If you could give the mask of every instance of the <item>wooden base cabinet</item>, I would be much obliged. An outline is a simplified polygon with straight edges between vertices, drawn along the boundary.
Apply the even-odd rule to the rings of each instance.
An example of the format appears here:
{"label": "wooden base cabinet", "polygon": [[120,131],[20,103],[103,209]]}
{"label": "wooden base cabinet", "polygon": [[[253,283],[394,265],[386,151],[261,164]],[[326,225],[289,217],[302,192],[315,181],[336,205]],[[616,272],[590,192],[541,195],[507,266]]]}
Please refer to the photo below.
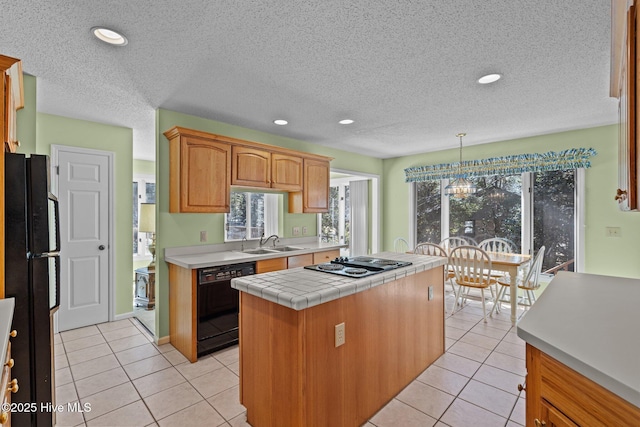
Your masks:
{"label": "wooden base cabinet", "polygon": [[640,425],[640,409],[527,343],[526,350],[527,376],[526,385],[526,426],[562,427],[569,426],[582,426],[586,427],[601,426],[631,427]]}
{"label": "wooden base cabinet", "polygon": [[[247,409],[247,420],[253,427],[348,426],[361,426],[444,352],[444,302],[443,267],[438,267],[338,299],[297,311],[244,292],[240,292],[240,401]],[[335,326],[345,323],[345,343],[335,347]],[[433,286],[433,298],[429,299],[429,286]]]}

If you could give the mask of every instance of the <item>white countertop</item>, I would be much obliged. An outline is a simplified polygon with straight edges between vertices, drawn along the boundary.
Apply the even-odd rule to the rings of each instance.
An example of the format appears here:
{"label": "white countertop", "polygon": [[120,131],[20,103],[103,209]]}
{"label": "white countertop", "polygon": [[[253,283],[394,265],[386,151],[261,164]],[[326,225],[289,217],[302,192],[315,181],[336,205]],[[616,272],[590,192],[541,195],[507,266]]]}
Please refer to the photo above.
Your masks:
{"label": "white countertop", "polygon": [[640,407],[640,280],[566,272],[560,272],[551,282],[536,302],[517,325],[517,335],[533,346],[636,406]]}
{"label": "white countertop", "polygon": [[370,256],[387,259],[412,262],[409,266],[362,278],[353,278],[306,269],[298,268],[232,279],[231,287],[296,310],[301,310],[333,300],[341,298],[367,289],[446,264],[447,259],[442,257],[385,252],[381,252]]}
{"label": "white countertop", "polygon": [[[9,340],[9,335],[11,330],[15,303],[15,298],[6,298],[4,299],[0,299],[0,352],[1,350],[0,360],[4,363],[4,358],[6,353]],[[28,333],[26,330],[24,333]]]}
{"label": "white countertop", "polygon": [[[281,244],[277,246],[290,246],[299,247],[301,250],[291,251],[274,252],[267,254],[254,254],[244,253],[238,250],[216,251],[195,253],[171,253],[171,248],[168,253],[165,253],[164,260],[169,263],[174,264],[187,269],[194,269],[247,262],[276,258],[300,255],[345,247],[344,244],[327,243],[314,241],[316,242],[311,242],[287,244]],[[263,247],[269,249],[270,245]]]}

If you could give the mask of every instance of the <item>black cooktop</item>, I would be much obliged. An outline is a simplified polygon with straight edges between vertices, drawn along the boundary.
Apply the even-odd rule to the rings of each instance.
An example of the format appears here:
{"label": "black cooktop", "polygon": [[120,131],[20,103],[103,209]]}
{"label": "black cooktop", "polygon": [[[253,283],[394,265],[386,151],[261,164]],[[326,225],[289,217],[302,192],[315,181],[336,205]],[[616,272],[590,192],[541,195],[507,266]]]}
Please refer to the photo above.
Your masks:
{"label": "black cooktop", "polygon": [[327,263],[305,266],[304,268],[312,270],[355,278],[360,277],[364,277],[407,266],[413,264],[410,262],[400,261],[371,257],[358,256],[360,257],[339,257]]}

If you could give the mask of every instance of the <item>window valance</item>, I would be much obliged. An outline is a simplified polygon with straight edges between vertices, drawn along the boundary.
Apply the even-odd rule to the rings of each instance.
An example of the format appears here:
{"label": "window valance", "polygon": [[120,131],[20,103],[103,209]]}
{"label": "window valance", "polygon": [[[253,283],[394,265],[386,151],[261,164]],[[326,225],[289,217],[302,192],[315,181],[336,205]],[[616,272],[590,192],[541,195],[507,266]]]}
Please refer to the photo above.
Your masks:
{"label": "window valance", "polygon": [[492,175],[510,175],[528,172],[536,172],[558,170],[566,170],[591,167],[590,158],[598,153],[592,148],[573,148],[557,152],[536,153],[515,155],[450,163],[412,167],[405,169],[406,182],[420,182],[447,178],[466,177],[478,177]]}

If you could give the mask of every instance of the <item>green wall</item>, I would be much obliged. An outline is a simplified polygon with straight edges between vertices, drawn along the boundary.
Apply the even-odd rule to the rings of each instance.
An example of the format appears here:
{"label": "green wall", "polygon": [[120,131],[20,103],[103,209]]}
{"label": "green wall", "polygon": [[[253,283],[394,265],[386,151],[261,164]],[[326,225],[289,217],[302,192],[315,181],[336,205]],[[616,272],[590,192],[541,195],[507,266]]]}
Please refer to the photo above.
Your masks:
{"label": "green wall", "polygon": [[[464,147],[463,158],[467,160],[526,153],[539,153],[580,147],[593,148],[599,153],[591,159],[592,167],[586,170],[585,195],[585,272],[596,274],[640,278],[640,270],[638,242],[640,240],[640,213],[619,211],[616,203],[613,199],[617,186],[617,126],[613,125],[472,146]],[[405,183],[404,169],[408,167],[458,161],[459,149],[448,150],[384,160],[383,244],[386,249],[391,251],[395,236],[408,237],[409,199],[409,184]],[[618,238],[605,237],[605,227],[620,227],[622,236]]]}
{"label": "green wall", "polygon": [[23,82],[24,108],[18,110],[16,118],[17,122],[17,134],[20,145],[17,150],[18,153],[27,154],[34,153],[36,149],[36,91],[37,85],[36,78],[27,74],[23,74]]}
{"label": "green wall", "polygon": [[132,129],[107,125],[41,113],[37,113],[36,140],[36,153],[51,155],[51,144],[114,152],[114,193],[113,220],[115,227],[114,234],[115,242],[113,242],[115,266],[114,265],[115,276],[113,281],[115,288],[115,315],[132,312],[133,290],[131,276],[131,272],[133,268],[132,259],[132,169],[132,146],[133,140]]}
{"label": "green wall", "polygon": [[[350,153],[301,141],[231,125],[211,120],[160,109],[156,115],[157,136],[156,159],[157,195],[156,218],[158,230],[156,244],[157,265],[156,270],[157,293],[156,297],[158,313],[156,317],[156,329],[158,338],[169,335],[168,297],[168,269],[164,259],[164,248],[219,243],[223,242],[224,214],[203,214],[169,213],[169,150],[168,141],[162,133],[174,126],[179,126],[222,135],[333,157],[330,167],[361,172],[382,175],[383,161],[372,157]],[[308,227],[310,236],[316,235],[317,227],[316,214],[289,214],[287,198],[285,197],[283,212],[283,237],[292,237],[292,226]],[[200,231],[208,231],[208,242],[204,243],[199,242]]]}

